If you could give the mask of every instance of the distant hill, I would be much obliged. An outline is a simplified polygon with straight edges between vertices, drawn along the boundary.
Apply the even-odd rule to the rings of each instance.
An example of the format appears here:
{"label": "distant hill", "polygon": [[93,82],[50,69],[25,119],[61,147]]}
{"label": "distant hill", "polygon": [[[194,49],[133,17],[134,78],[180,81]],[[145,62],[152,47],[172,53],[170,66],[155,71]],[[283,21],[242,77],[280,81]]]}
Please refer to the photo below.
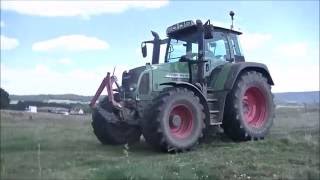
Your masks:
{"label": "distant hill", "polygon": [[41,94],[39,95],[10,95],[9,97],[11,101],[44,101],[46,102],[50,100],[68,100],[73,101],[86,102],[91,101],[92,96],[84,96],[73,94],[65,94],[57,95],[45,94]]}
{"label": "distant hill", "polygon": [[274,99],[276,104],[289,103],[296,103],[300,104],[307,103],[307,104],[314,103],[319,103],[319,95],[320,91],[311,91],[309,92],[292,92],[278,93],[274,93],[275,97],[275,99]]}
{"label": "distant hill", "polygon": [[[289,103],[297,103],[301,104],[306,103],[319,103],[319,91],[312,91],[310,92],[292,92],[278,93],[274,93],[275,97],[275,102],[276,104]],[[40,95],[11,95],[9,96],[10,100],[16,101],[20,100],[29,101],[44,101],[46,102],[50,100],[66,100],[83,102],[87,102],[91,101],[92,97],[93,96],[84,96],[73,94],[69,94],[53,95],[49,94],[45,95],[46,94],[42,94]]]}

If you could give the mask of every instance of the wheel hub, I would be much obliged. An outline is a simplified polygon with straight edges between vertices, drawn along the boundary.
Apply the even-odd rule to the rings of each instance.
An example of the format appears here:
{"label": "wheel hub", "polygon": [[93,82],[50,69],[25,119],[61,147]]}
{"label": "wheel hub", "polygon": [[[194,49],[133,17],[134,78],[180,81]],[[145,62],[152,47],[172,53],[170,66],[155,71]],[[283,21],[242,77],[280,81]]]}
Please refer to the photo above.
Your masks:
{"label": "wheel hub", "polygon": [[170,131],[172,136],[179,139],[183,139],[189,136],[191,133],[193,129],[193,119],[192,112],[188,106],[180,104],[182,105],[177,105],[173,107],[170,113],[169,119],[169,123]]}
{"label": "wheel hub", "polygon": [[181,117],[178,115],[174,115],[170,117],[171,119],[169,120],[173,122],[172,123],[173,127],[178,128],[181,124]]}
{"label": "wheel hub", "polygon": [[249,126],[254,128],[258,128],[262,127],[266,120],[267,116],[267,110],[266,99],[265,97],[259,88],[255,87],[251,87],[246,90],[246,91],[242,100],[243,112],[243,113],[245,117],[245,121]]}

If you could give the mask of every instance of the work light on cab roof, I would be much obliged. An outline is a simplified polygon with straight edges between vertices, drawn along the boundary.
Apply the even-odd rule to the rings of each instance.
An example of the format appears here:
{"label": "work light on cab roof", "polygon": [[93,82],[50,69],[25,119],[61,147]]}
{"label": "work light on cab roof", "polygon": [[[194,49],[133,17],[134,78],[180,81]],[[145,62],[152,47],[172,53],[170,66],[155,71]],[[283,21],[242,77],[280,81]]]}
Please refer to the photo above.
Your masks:
{"label": "work light on cab roof", "polygon": [[179,30],[181,30],[195,25],[195,23],[191,20],[187,21],[186,21],[175,24],[167,28],[167,31],[166,32],[168,36],[169,34]]}

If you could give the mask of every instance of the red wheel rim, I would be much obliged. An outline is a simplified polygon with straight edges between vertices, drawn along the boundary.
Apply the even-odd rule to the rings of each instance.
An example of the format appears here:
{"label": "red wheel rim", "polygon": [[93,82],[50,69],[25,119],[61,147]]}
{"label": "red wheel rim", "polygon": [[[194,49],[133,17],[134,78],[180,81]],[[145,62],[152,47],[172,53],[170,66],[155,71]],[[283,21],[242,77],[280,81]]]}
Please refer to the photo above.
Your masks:
{"label": "red wheel rim", "polygon": [[267,114],[266,99],[261,90],[256,87],[251,87],[246,90],[246,91],[243,98],[243,109],[245,121],[249,126],[255,128],[259,128],[263,126],[266,120]]}
{"label": "red wheel rim", "polygon": [[188,137],[191,133],[193,128],[193,119],[192,112],[187,106],[183,105],[177,105],[173,107],[170,113],[169,120],[169,125],[171,134],[176,138],[181,139]]}

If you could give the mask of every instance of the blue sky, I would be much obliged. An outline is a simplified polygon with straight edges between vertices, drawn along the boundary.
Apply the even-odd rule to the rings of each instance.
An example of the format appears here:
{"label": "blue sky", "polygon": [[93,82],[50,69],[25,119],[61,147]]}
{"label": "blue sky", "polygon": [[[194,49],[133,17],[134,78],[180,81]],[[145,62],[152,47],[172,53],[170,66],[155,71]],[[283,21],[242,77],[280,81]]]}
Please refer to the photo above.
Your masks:
{"label": "blue sky", "polygon": [[203,21],[210,19],[213,24],[226,27],[230,27],[230,18],[228,14],[231,9],[235,12],[235,28],[240,30],[244,33],[240,38],[247,61],[255,61],[267,64],[276,84],[273,88],[273,92],[304,91],[319,90],[319,1],[283,1],[279,2],[267,1],[260,2],[246,1],[237,2],[233,1],[222,2],[218,1],[132,1],[128,2],[120,1],[80,1],[76,2],[68,1],[63,2],[47,1],[1,1],[1,87],[5,89],[11,94],[53,94],[72,93],[86,95],[93,95],[107,71],[111,71],[116,65],[116,74],[120,76],[123,70],[145,64],[149,59],[143,59],[140,52],[140,45],[141,41],[152,39],[150,30],[157,31],[164,39],[166,27],[181,21],[201,19]]}

